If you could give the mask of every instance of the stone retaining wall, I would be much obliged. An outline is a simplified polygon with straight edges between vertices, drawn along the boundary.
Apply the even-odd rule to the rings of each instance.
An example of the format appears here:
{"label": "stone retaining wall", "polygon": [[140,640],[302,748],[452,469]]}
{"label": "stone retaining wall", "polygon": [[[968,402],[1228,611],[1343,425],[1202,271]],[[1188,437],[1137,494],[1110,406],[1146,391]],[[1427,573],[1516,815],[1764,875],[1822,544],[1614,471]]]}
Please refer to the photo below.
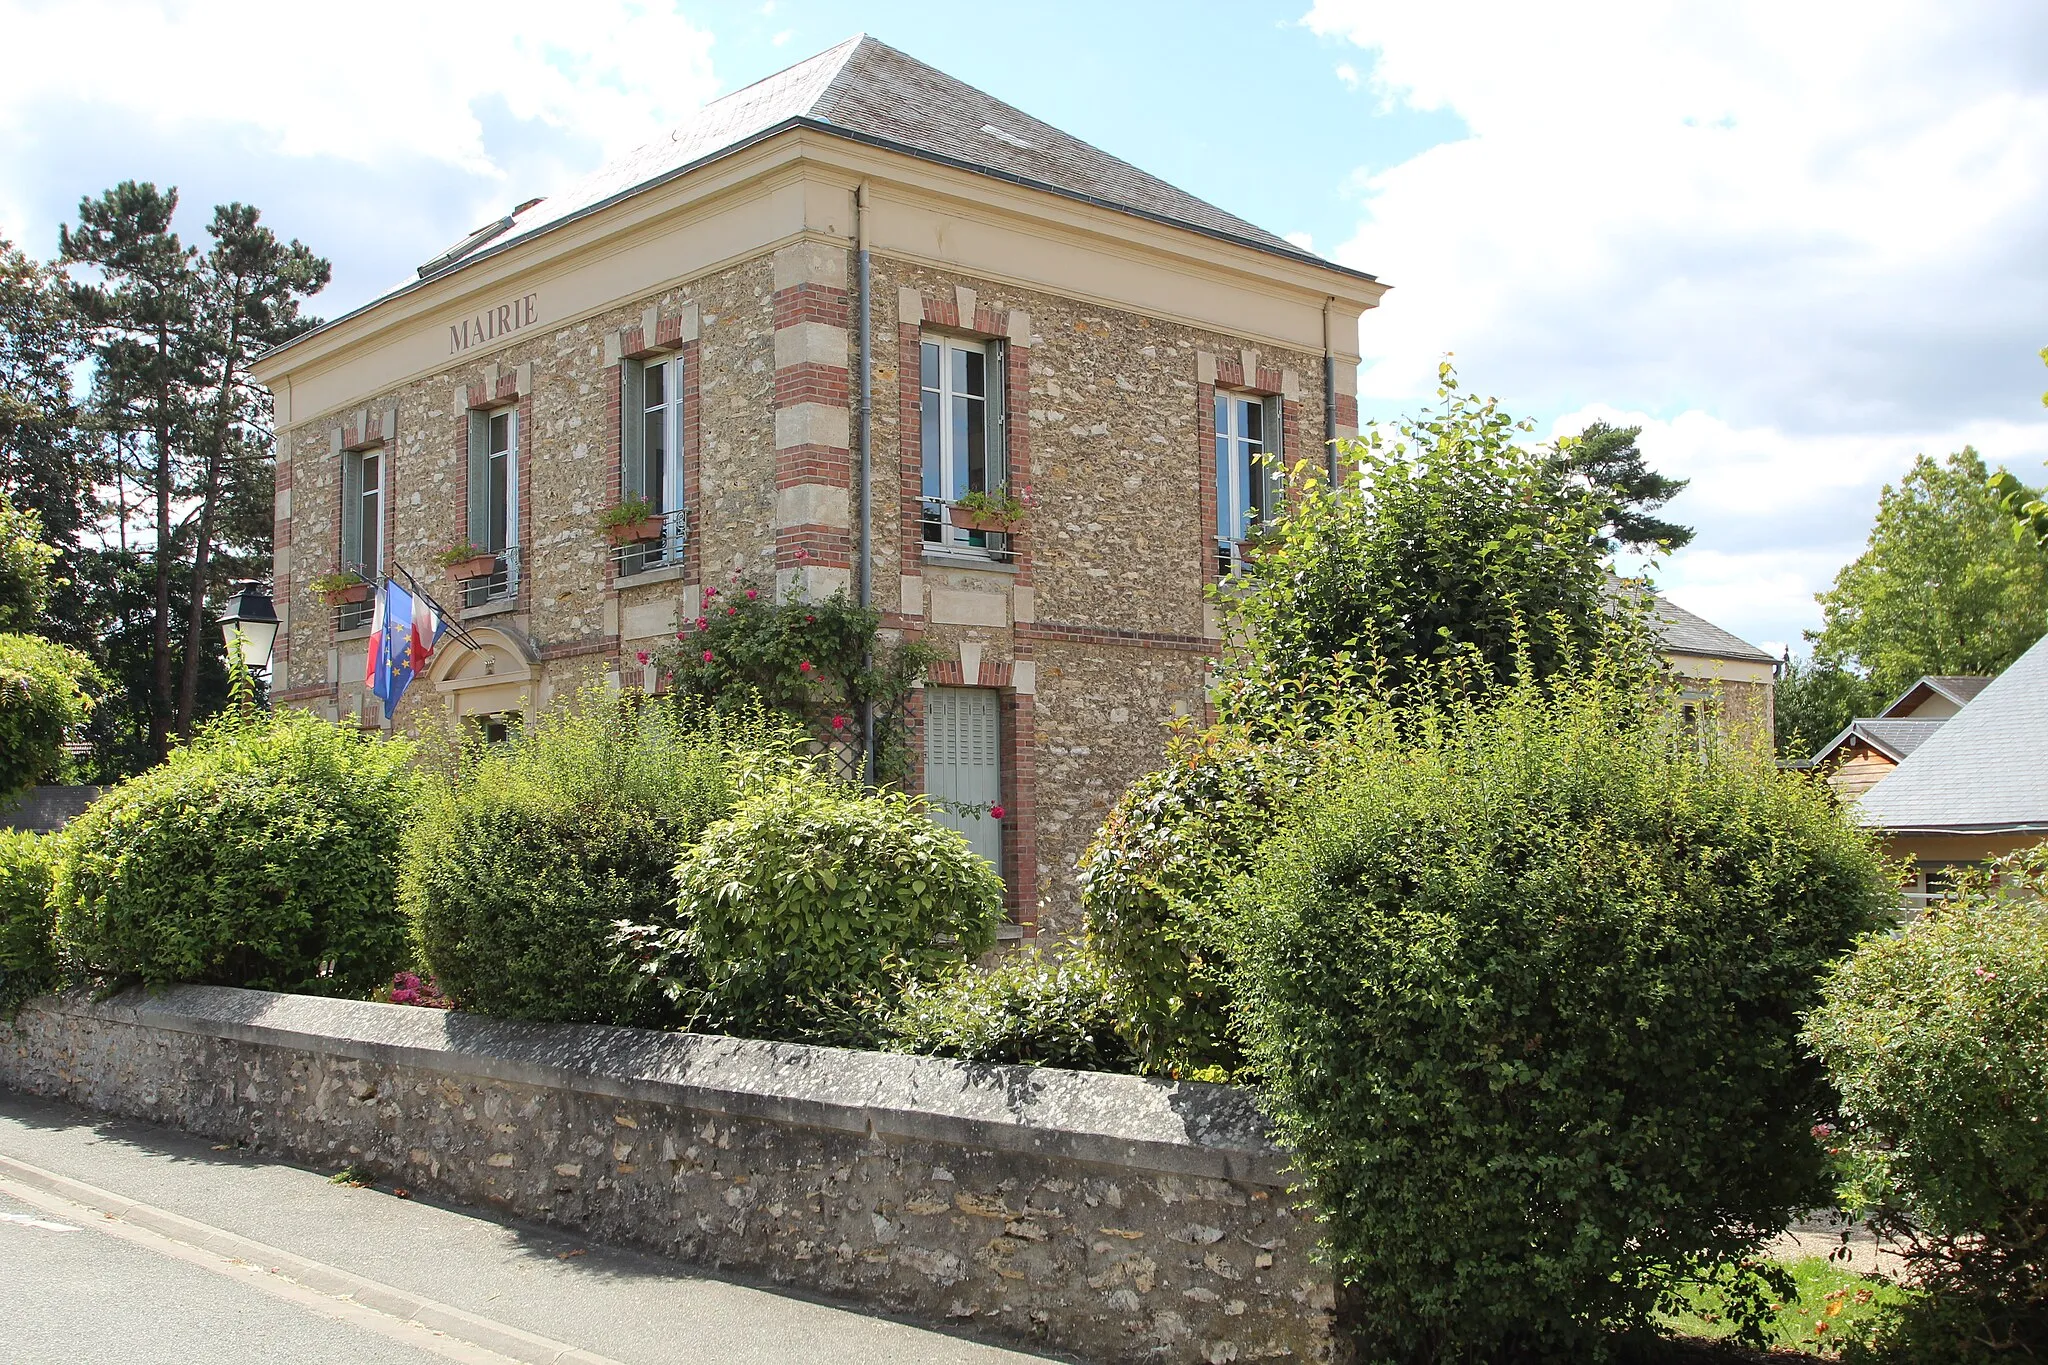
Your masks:
{"label": "stone retaining wall", "polygon": [[416,1008],[217,988],[187,987],[95,1003],[79,995],[38,1001],[0,1031],[0,1085],[248,1144],[323,1167],[354,1163],[415,1189],[903,1314],[1106,1361],[1329,1360],[1335,1355],[1328,1274],[1308,1260],[1315,1227],[1289,1205],[1279,1160],[1246,1093],[1223,1087],[604,1027],[522,1025]]}

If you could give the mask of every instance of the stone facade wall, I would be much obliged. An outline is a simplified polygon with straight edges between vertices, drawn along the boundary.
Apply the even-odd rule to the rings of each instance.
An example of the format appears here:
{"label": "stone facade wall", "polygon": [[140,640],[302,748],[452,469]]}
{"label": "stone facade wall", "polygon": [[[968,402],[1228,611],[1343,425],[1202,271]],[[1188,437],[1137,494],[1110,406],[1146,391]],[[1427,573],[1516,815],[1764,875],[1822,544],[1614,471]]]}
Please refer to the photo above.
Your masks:
{"label": "stone facade wall", "polygon": [[0,1032],[0,1085],[243,1143],[322,1167],[358,1163],[416,1189],[942,1324],[1107,1361],[1209,1362],[1335,1359],[1330,1279],[1308,1259],[1315,1226],[1293,1209],[1247,1094],[1228,1088],[599,1027],[515,1025],[415,1008],[184,986],[95,1004],[83,996],[37,1001]]}
{"label": "stone facade wall", "polygon": [[[1129,780],[1158,765],[1169,719],[1202,716],[1218,633],[1202,592],[1215,576],[1212,399],[1219,384],[1282,397],[1292,458],[1322,459],[1322,358],[1054,294],[877,257],[873,264],[873,589],[888,631],[926,638],[944,660],[932,681],[999,690],[1004,721],[1004,867],[1013,918],[1029,932],[1077,927],[1076,861]],[[308,594],[306,583],[339,564],[342,451],[376,448],[386,464],[386,563],[416,572],[445,604],[457,599],[429,559],[465,533],[469,412],[508,403],[520,413],[523,573],[515,599],[461,614],[489,650],[416,681],[395,721],[414,731],[434,715],[523,710],[597,678],[632,687],[657,681],[637,661],[699,612],[702,588],[732,575],[821,594],[850,583],[858,515],[851,449],[858,360],[851,336],[851,254],[843,244],[806,239],[568,327],[514,332],[502,348],[284,433],[280,441],[277,597],[287,620],[278,651],[282,700],[379,725],[382,713],[362,684],[366,631],[336,636],[333,613]],[[918,529],[917,339],[925,329],[1007,340],[1012,482],[1037,502],[1009,563],[927,554]],[[620,580],[595,517],[619,497],[620,358],[680,353],[691,377],[684,458],[692,538],[682,566]]]}

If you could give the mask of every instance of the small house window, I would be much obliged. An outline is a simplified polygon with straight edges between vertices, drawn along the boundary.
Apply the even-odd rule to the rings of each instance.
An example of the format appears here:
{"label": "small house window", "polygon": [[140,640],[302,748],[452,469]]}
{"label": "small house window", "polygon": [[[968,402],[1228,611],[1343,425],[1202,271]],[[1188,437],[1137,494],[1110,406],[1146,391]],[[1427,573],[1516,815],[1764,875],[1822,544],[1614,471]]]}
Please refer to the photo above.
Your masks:
{"label": "small house window", "polygon": [[663,521],[657,538],[616,548],[618,571],[627,576],[657,567],[681,563],[685,541],[684,510],[684,424],[683,361],[678,355],[662,359],[624,362],[621,369],[624,393],[621,450],[622,499],[644,499]]}
{"label": "small house window", "polygon": [[472,607],[515,596],[519,581],[521,472],[519,465],[519,422],[514,408],[472,412],[470,418],[468,480],[467,539],[496,556],[498,562],[491,576],[465,581],[464,606]]}
{"label": "small house window", "polygon": [[1218,392],[1214,399],[1214,425],[1218,560],[1220,573],[1229,573],[1236,565],[1239,545],[1275,514],[1278,497],[1277,461],[1279,432],[1271,399],[1234,392]]}
{"label": "small house window", "polygon": [[921,419],[923,539],[930,544],[986,550],[1002,549],[1003,535],[952,526],[947,509],[970,492],[991,493],[1005,488],[1007,476],[1003,451],[1000,372],[1001,345],[929,336],[921,344]]}

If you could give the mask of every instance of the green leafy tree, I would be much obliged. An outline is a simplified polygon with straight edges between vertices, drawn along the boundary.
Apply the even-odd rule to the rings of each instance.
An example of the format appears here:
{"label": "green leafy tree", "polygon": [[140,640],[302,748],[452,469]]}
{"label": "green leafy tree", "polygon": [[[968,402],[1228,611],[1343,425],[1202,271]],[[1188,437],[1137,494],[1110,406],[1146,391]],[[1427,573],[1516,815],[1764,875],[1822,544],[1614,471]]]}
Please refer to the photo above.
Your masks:
{"label": "green leafy tree", "polygon": [[1597,421],[1588,425],[1578,437],[1559,440],[1548,454],[1551,471],[1568,485],[1589,494],[1602,519],[1601,535],[1608,549],[1676,551],[1693,541],[1694,529],[1653,515],[1686,488],[1690,480],[1672,479],[1649,469],[1636,443],[1641,433],[1640,426],[1619,428]]}
{"label": "green leafy tree", "polygon": [[1845,728],[1856,717],[1869,715],[1891,698],[1879,698],[1867,679],[1835,662],[1793,659],[1786,667],[1775,688],[1775,731],[1777,752],[1785,758],[1805,759]]}
{"label": "green leafy tree", "polygon": [[2048,560],[2016,541],[1999,495],[1989,487],[1986,467],[1974,449],[1967,448],[1940,461],[1921,455],[1898,485],[1886,485],[1865,552],[1839,572],[1831,588],[1819,595],[1824,627],[1812,636],[1816,661],[1857,672],[1868,680],[1872,698],[1888,699],[1925,675],[1992,675],[2000,672],[2048,632]]}
{"label": "green leafy tree", "polygon": [[0,491],[17,510],[35,515],[41,526],[37,537],[55,550],[49,596],[37,610],[47,615],[39,629],[71,645],[87,645],[93,640],[79,574],[83,535],[93,521],[95,463],[93,438],[73,394],[72,372],[85,353],[84,331],[61,273],[35,261],[5,239],[0,239]]}
{"label": "green leafy tree", "polygon": [[40,517],[33,511],[17,509],[5,491],[0,491],[0,632],[28,632],[38,629],[48,608],[52,590],[52,569],[59,557],[58,549],[45,541]]}
{"label": "green leafy tree", "polygon": [[[1215,590],[1238,625],[1217,678],[1221,718],[1266,732],[1320,722],[1362,692],[1395,696],[1445,660],[1464,659],[1477,677],[1504,681],[1527,669],[1540,678],[1616,644],[1616,627],[1637,624],[1604,564],[1603,503],[1556,477],[1548,457],[1516,443],[1531,426],[1459,386],[1449,364],[1440,367],[1439,405],[1347,444],[1343,458],[1359,472],[1337,490],[1296,468],[1288,506],[1270,525],[1241,576]],[[1647,663],[1647,636],[1625,630],[1630,648]]]}

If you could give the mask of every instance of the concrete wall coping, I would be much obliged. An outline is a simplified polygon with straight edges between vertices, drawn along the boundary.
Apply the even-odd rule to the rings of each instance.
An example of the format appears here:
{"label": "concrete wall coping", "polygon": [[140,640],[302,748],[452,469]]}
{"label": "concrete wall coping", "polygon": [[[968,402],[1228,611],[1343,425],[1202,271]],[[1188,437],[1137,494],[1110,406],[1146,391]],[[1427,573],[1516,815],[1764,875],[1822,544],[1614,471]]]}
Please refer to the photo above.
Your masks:
{"label": "concrete wall coping", "polygon": [[425,1008],[217,987],[181,986],[150,992],[132,990],[100,1002],[80,993],[43,1001],[42,1008],[139,1026],[433,1071],[873,1136],[1035,1154],[1145,1172],[1218,1179],[1285,1189],[1285,1154],[1272,1143],[1250,1092],[1227,1086],[604,1026],[519,1023]]}

